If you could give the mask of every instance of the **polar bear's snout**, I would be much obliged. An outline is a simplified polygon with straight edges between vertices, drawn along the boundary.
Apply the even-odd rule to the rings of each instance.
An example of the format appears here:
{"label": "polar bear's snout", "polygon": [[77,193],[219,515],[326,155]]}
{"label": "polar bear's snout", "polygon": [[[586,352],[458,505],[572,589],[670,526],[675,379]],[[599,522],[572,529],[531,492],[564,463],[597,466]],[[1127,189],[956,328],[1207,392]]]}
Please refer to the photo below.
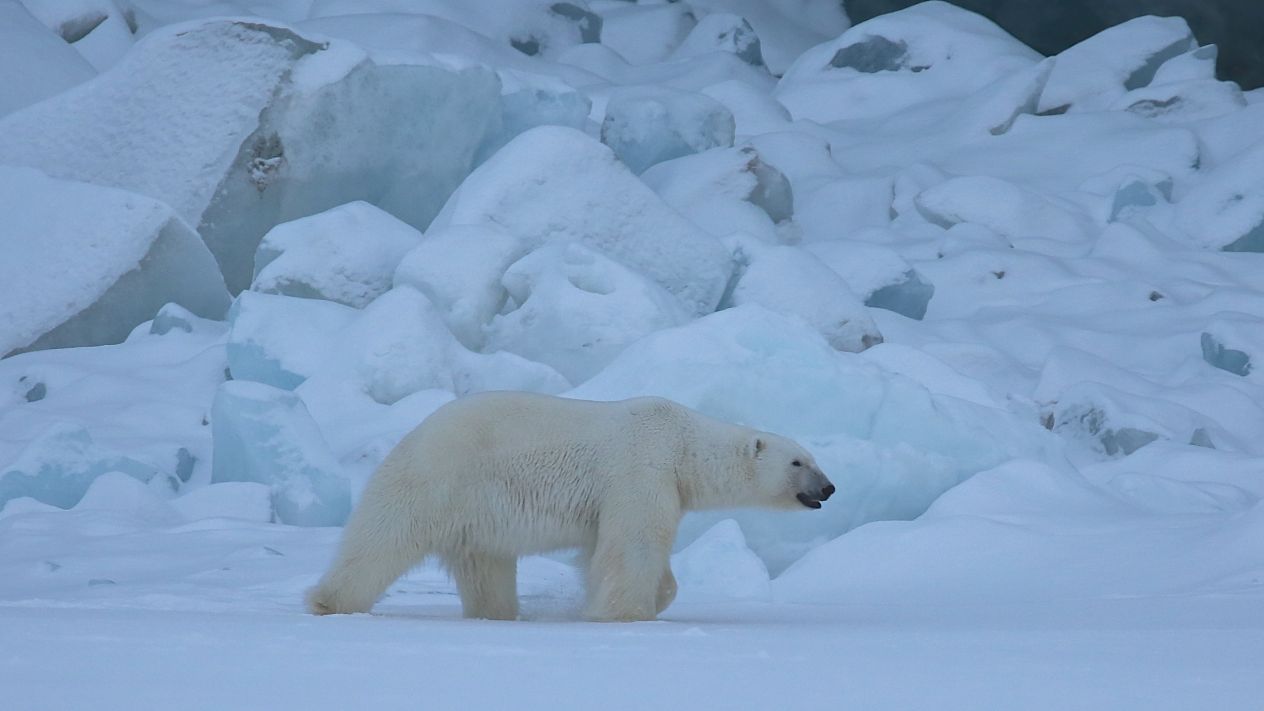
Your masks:
{"label": "polar bear's snout", "polygon": [[805,478],[806,480],[796,495],[797,500],[806,507],[816,509],[821,508],[821,503],[826,500],[836,491],[836,487],[819,471],[813,470]]}

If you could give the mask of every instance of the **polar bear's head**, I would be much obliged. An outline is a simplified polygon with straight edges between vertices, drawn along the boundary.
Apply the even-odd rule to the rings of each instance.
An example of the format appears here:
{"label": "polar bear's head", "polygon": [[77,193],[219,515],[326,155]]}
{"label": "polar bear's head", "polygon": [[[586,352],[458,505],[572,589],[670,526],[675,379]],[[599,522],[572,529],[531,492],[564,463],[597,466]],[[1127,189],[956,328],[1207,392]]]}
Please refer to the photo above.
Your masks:
{"label": "polar bear's head", "polygon": [[759,432],[754,435],[747,448],[747,453],[754,461],[755,478],[763,499],[776,507],[820,509],[822,501],[827,500],[835,491],[835,487],[821,471],[811,455],[794,441],[774,434]]}

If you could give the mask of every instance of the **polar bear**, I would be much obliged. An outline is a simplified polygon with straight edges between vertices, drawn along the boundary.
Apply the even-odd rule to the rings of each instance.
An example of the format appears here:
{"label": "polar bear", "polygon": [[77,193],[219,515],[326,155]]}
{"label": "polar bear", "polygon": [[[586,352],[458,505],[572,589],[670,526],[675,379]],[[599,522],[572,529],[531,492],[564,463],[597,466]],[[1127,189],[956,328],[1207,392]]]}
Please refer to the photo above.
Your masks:
{"label": "polar bear", "polygon": [[440,556],[455,579],[466,617],[508,620],[517,617],[516,568],[518,556],[578,547],[585,568],[587,599],[584,616],[595,621],[651,620],[672,602],[677,588],[668,562],[681,515],[688,510],[750,506],[817,509],[835,490],[808,452],[788,438],[716,420],[664,398],[645,397],[616,402],[593,402],[520,392],[489,392],[467,396],[442,406],[402,440],[371,477],[346,527],[333,565],[307,594],[308,609],[315,614],[367,612],[396,579],[429,555]]}

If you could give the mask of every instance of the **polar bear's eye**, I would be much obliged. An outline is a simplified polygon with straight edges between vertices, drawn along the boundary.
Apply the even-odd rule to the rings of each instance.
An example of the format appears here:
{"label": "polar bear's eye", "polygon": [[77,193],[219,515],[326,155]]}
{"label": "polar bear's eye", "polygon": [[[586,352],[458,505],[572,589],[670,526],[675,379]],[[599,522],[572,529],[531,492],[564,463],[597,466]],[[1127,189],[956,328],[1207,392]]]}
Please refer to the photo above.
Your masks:
{"label": "polar bear's eye", "polygon": [[802,465],[801,461],[796,459],[792,461],[792,466],[798,467],[802,466]]}

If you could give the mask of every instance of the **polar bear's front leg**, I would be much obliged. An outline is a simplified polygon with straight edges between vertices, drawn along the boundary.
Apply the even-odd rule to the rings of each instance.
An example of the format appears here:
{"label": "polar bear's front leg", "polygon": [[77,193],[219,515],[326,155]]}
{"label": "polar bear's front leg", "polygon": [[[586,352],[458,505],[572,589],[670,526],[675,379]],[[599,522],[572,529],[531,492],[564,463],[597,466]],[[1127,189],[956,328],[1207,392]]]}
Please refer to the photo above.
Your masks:
{"label": "polar bear's front leg", "polygon": [[664,569],[661,576],[658,589],[656,605],[656,613],[661,613],[674,602],[677,592],[677,583],[669,564]]}
{"label": "polar bear's front leg", "polygon": [[518,602],[516,588],[516,557],[484,554],[466,554],[447,558],[447,564],[455,579],[462,602],[464,617],[500,620],[515,620],[518,614]]}
{"label": "polar bear's front leg", "polygon": [[[670,551],[679,517],[674,511],[667,515],[626,511],[627,517],[606,514],[600,522],[596,545],[588,569],[586,618],[598,621],[633,621],[654,619],[665,597],[669,567]],[[671,593],[666,602],[674,597],[675,583],[672,576],[670,582]]]}

